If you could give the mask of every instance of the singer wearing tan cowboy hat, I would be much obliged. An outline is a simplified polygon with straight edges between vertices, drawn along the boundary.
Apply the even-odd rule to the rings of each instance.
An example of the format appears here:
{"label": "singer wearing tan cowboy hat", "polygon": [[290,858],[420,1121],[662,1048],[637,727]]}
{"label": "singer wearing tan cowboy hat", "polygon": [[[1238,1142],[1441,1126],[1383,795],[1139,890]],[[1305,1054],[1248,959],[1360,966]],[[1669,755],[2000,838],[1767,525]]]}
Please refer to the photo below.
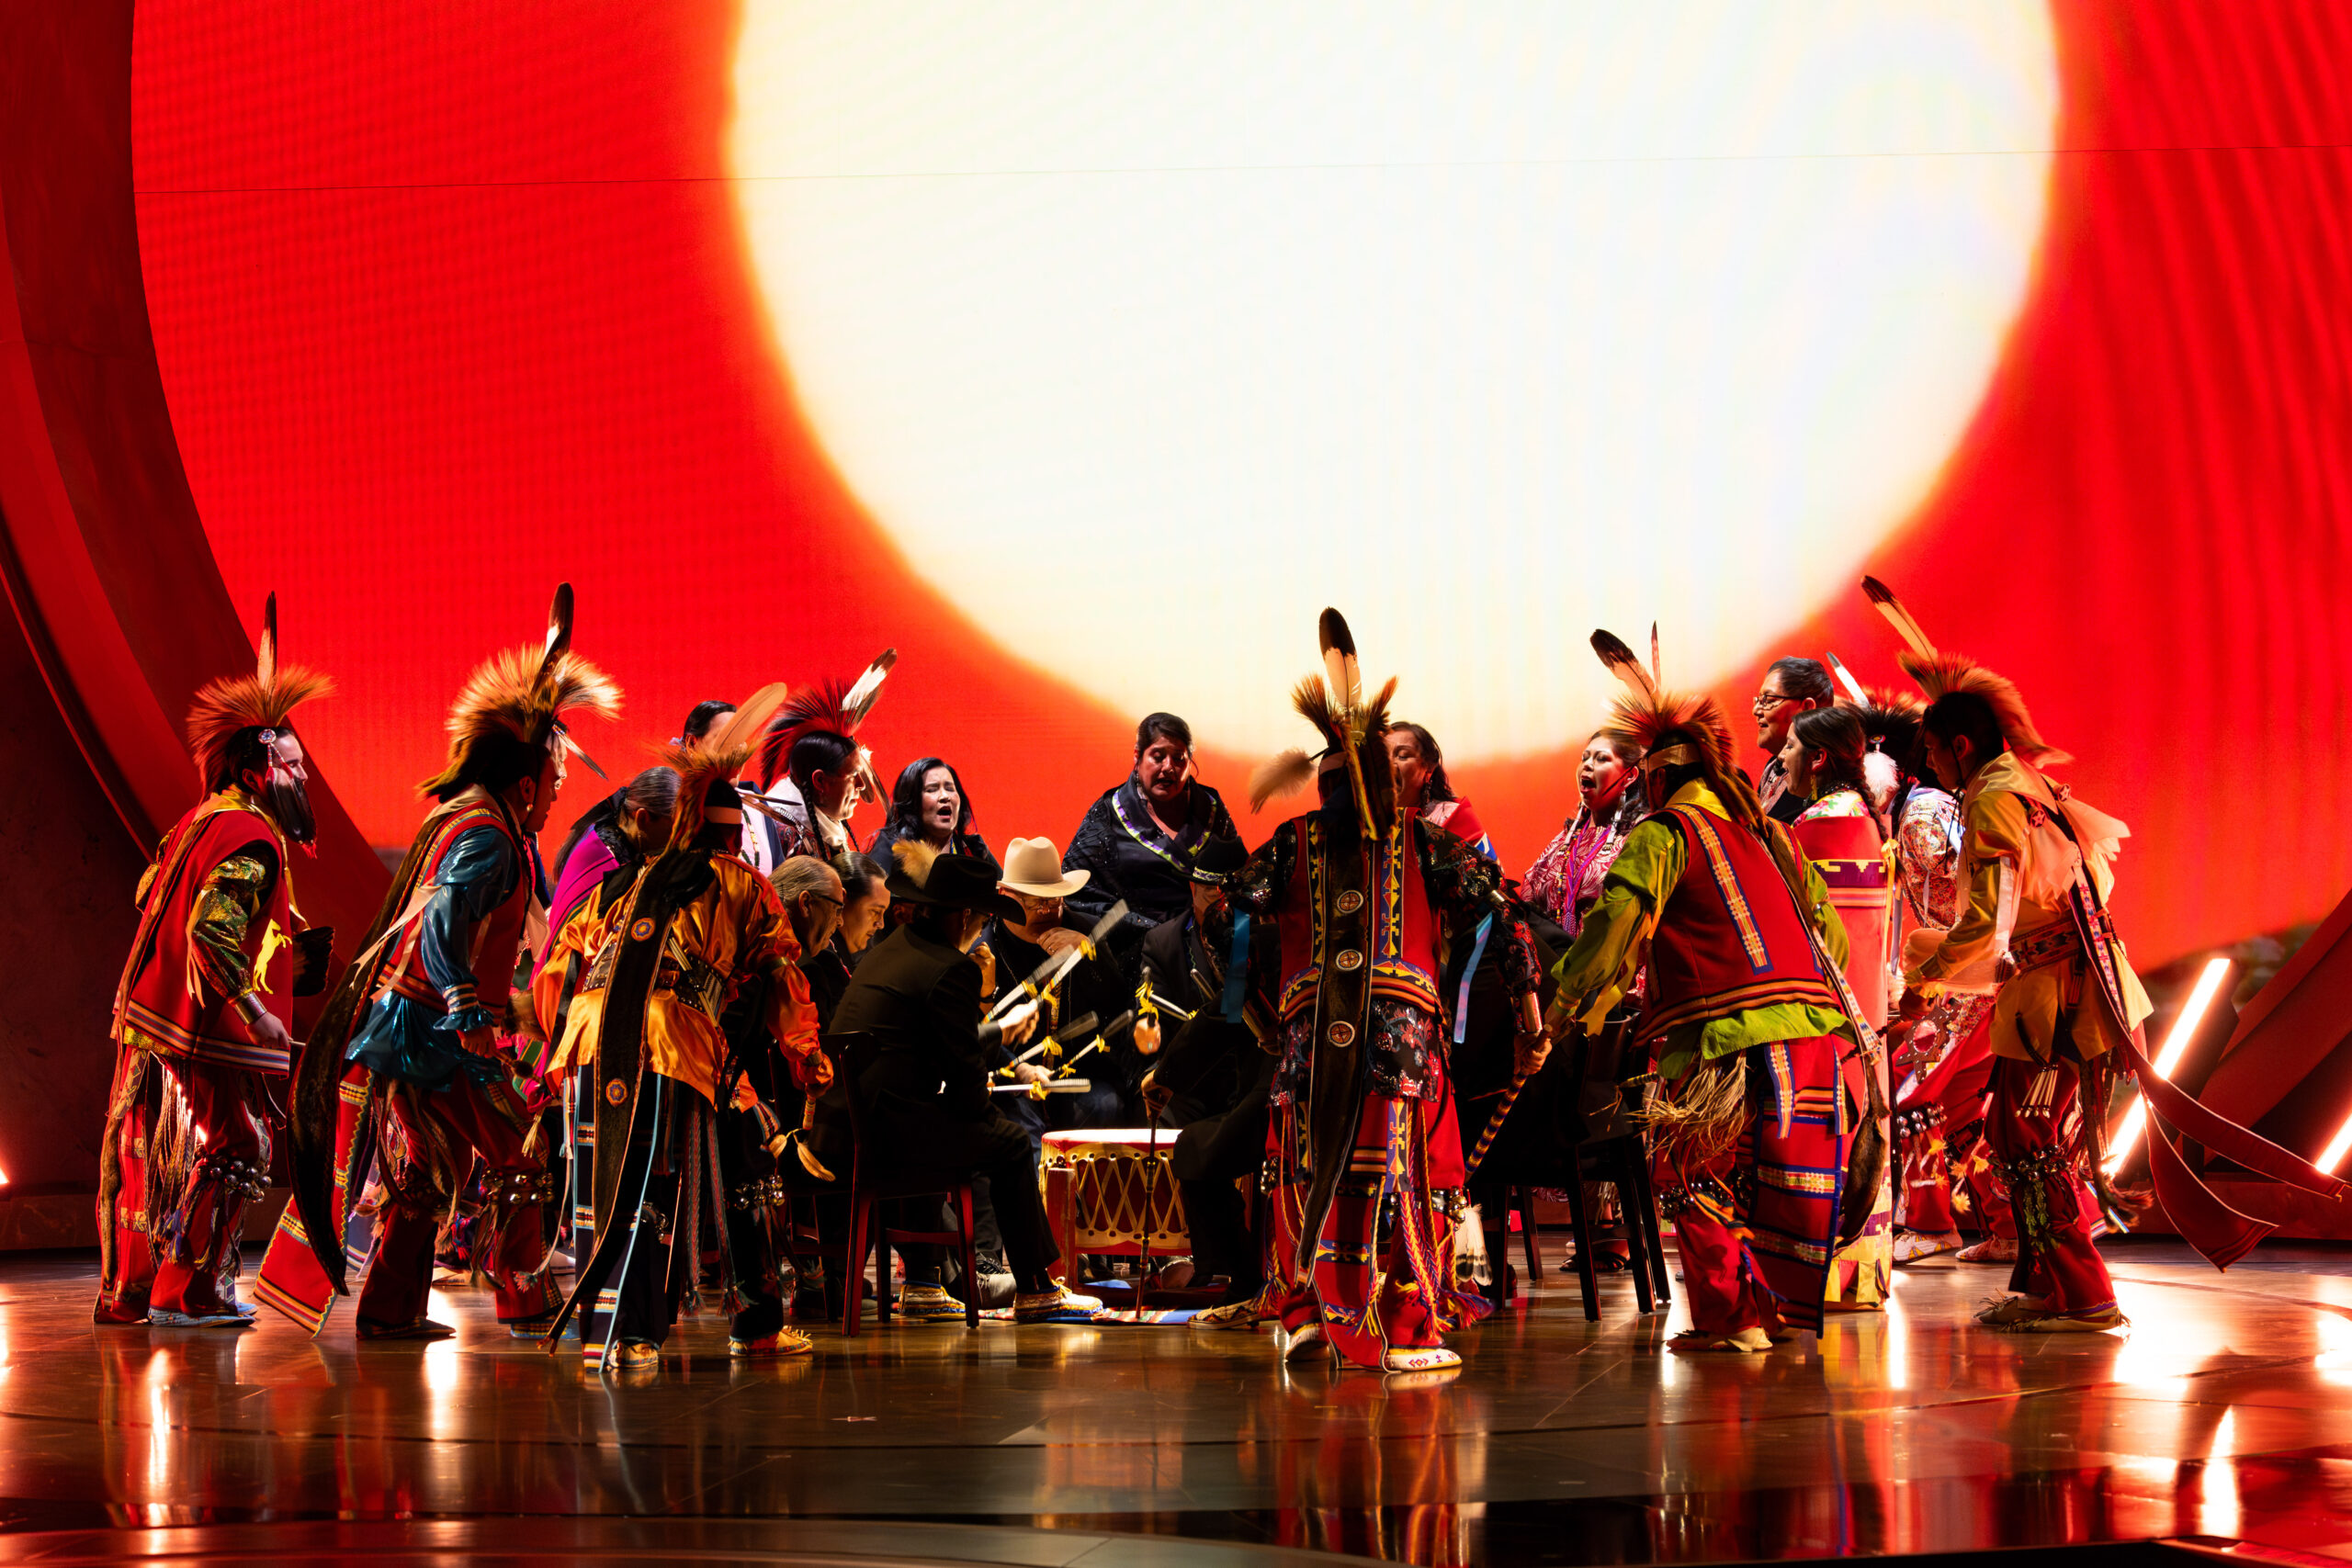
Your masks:
{"label": "singer wearing tan cowboy hat", "polygon": [[[998,889],[1020,906],[1023,917],[1017,923],[1005,916],[991,924],[985,940],[996,957],[993,995],[1016,987],[1045,962],[1083,943],[1084,932],[1070,926],[1067,899],[1087,888],[1092,874],[1085,869],[1064,870],[1058,848],[1050,839],[1042,837],[1010,840]],[[1049,1129],[1133,1125],[1140,1105],[1137,1089],[1143,1071],[1130,1032],[1123,1029],[1077,1069],[1093,1087],[1083,1094],[1057,1095],[1042,1104],[1013,1096],[1007,1112],[1037,1135]],[[1081,959],[1058,986],[1040,1021],[1052,1030],[1091,1010],[1107,1025],[1131,1004],[1125,981],[1107,953]]]}

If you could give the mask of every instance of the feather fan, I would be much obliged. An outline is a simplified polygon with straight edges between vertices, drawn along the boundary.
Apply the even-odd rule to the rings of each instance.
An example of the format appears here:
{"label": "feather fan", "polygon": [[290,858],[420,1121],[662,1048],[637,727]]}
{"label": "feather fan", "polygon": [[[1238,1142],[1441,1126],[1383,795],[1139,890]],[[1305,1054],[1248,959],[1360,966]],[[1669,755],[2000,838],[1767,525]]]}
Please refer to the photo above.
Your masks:
{"label": "feather fan", "polygon": [[1304,749],[1292,749],[1266,761],[1253,770],[1249,782],[1249,796],[1252,812],[1261,811],[1270,800],[1296,794],[1311,783],[1316,768],[1315,759]]}

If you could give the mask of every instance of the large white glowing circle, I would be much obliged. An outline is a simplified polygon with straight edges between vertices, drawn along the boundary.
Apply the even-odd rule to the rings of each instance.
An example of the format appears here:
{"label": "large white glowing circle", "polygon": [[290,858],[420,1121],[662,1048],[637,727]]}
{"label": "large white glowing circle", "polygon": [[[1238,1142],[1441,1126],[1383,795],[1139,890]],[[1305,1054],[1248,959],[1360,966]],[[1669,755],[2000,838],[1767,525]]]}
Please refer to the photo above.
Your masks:
{"label": "large white glowing circle", "polygon": [[1299,739],[1283,694],[1315,662],[1313,615],[1328,602],[1350,614],[1371,672],[1403,676],[1399,704],[1464,759],[1550,750],[1594,723],[1611,688],[1584,640],[1596,624],[1634,636],[1662,619],[1670,680],[1713,680],[1849,583],[1858,562],[1921,501],[1975,406],[2023,297],[2041,226],[2058,86],[2042,0],[1809,6],[1480,0],[1480,4],[965,0],[928,6],[747,0],[737,57],[732,156],[749,244],[790,378],[831,458],[922,575],[1012,652],[1129,711],[1173,707],[1214,743],[1252,750]]}

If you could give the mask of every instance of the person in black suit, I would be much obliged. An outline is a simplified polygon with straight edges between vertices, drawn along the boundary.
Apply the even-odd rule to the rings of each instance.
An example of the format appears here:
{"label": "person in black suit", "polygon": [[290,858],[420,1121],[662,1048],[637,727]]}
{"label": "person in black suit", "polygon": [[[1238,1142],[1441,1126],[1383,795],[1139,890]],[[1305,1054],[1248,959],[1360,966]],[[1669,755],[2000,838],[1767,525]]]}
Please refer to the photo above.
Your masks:
{"label": "person in black suit", "polygon": [[[1057,1259],[1040,1193],[1036,1153],[1023,1129],[996,1111],[989,1095],[988,1062],[994,1025],[983,1030],[983,976],[969,951],[991,915],[1021,919],[1020,907],[997,892],[998,868],[973,856],[924,854],[919,846],[901,844],[888,884],[892,899],[914,914],[865,953],[833,1015],[829,1032],[845,1040],[845,1069],[854,1077],[864,1107],[863,1131],[875,1145],[859,1155],[915,1173],[936,1172],[944,1178],[987,1177],[1016,1287],[1015,1317],[1021,1323],[1089,1322],[1102,1303],[1056,1284],[1047,1271]],[[937,1263],[911,1263],[901,1312],[918,1321],[960,1317],[964,1310],[937,1282]],[[1034,1012],[1003,1032],[1015,1039],[1034,1021]]]}

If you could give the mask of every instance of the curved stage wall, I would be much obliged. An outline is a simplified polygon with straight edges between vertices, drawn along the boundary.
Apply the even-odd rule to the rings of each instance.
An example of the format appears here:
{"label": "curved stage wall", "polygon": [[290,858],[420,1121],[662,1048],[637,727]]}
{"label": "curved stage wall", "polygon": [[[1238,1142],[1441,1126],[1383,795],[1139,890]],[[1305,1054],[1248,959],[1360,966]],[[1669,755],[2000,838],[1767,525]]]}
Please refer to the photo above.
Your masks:
{"label": "curved stage wall", "polygon": [[[1088,796],[1120,775],[1130,719],[980,634],[888,540],[823,448],[772,348],[724,153],[739,11],[729,4],[574,8],[558,31],[526,7],[276,8],[52,2],[11,6],[0,27],[0,202],[10,264],[1,320],[0,492],[17,626],[9,728],[11,888],[0,965],[13,999],[0,1028],[0,1162],[18,1191],[87,1185],[106,1067],[103,1023],[141,857],[195,792],[175,723],[198,683],[243,664],[262,593],[281,589],[289,654],[334,671],[343,693],[306,724],[323,780],[322,856],[300,881],[308,912],[356,931],[383,883],[368,844],[405,839],[447,695],[488,648],[527,637],[556,578],[580,585],[582,643],[630,692],[626,733],[588,738],[618,773],[695,698],[854,667],[886,642],[905,655],[871,735],[887,770],[922,748],[959,761],[991,834],[1068,833]],[[2133,823],[2119,912],[2143,965],[2322,914],[2352,881],[2345,600],[2352,591],[2352,21],[2328,6],[2055,4],[2060,105],[2043,231],[2026,299],[1975,415],[1928,495],[1870,558],[1941,636],[2020,679],[2085,795]],[[1513,868],[1526,863],[1570,801],[1566,752],[1458,769]],[[1873,682],[1894,676],[1885,631],[1852,594],[1818,614],[1759,609],[1758,657],[1723,683],[1736,702],[1769,653],[1836,649]],[[1207,775],[1235,797],[1253,756],[1211,748]],[[1309,664],[1302,623],[1296,657],[1263,672],[1269,704]],[[1529,656],[1585,660],[1580,624]],[[1659,606],[1631,603],[1607,617],[1630,635]]]}
{"label": "curved stage wall", "polygon": [[[195,801],[198,784],[176,727],[195,689],[212,677],[251,668],[252,649],[228,596],[183,471],[148,323],[130,180],[131,6],[62,2],[11,7],[0,34],[0,200],[8,265],[0,305],[0,516],[12,627],[0,641],[0,729],[8,781],[0,822],[7,895],[0,915],[0,1165],[10,1181],[0,1212],[0,1246],[80,1238],[91,1222],[74,1207],[28,1203],[50,1193],[92,1191],[110,1058],[107,1009],[132,930],[130,896],[158,833]],[[299,897],[309,917],[356,933],[371,914],[387,877],[331,788],[318,799],[321,852],[300,874]]]}

